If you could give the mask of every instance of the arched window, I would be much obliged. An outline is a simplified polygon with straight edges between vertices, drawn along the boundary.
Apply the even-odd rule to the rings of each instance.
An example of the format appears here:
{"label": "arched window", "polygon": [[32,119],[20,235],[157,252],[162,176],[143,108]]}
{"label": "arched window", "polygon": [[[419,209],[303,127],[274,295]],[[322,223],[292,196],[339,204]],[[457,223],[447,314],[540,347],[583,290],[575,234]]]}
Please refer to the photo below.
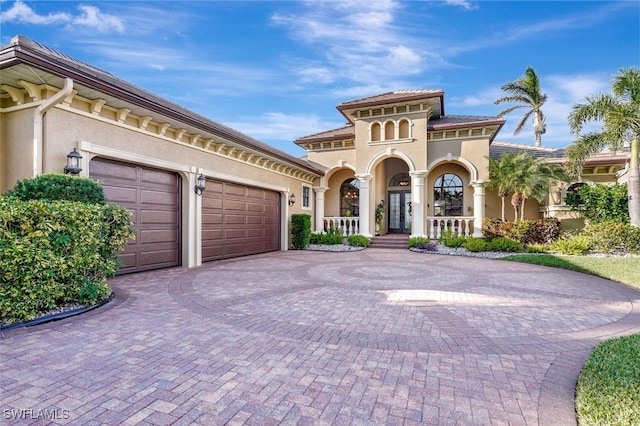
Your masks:
{"label": "arched window", "polygon": [[445,173],[437,178],[434,185],[434,216],[462,216],[463,210],[463,188],[462,181],[459,176],[449,173]]}
{"label": "arched window", "polygon": [[359,180],[355,178],[344,180],[340,188],[340,216],[359,216]]}
{"label": "arched window", "polygon": [[395,138],[395,126],[394,122],[390,121],[389,121],[385,123],[385,140],[394,140]]}
{"label": "arched window", "polygon": [[577,182],[572,184],[567,188],[565,201],[566,203],[566,200],[571,199],[571,201],[575,201],[579,205],[583,204],[583,201],[579,193],[580,188],[587,184],[583,182]]}
{"label": "arched window", "polygon": [[380,141],[381,139],[381,128],[380,123],[371,123],[371,141]]}
{"label": "arched window", "polygon": [[405,173],[399,173],[392,177],[389,182],[389,187],[406,187],[410,186],[410,179],[409,174]]}
{"label": "arched window", "polygon": [[408,139],[410,136],[410,125],[408,120],[404,119],[401,119],[399,123],[399,138],[402,139]]}

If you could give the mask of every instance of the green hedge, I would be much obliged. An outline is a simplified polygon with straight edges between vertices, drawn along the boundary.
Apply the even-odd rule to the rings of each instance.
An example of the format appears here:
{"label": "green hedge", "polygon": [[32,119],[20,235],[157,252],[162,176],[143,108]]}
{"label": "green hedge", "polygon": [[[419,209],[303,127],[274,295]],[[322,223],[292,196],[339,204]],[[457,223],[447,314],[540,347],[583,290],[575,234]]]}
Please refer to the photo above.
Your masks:
{"label": "green hedge", "polygon": [[7,197],[0,197],[0,306],[0,326],[16,322],[31,320],[40,312],[68,303],[90,304],[102,299],[110,294],[110,289],[105,283],[105,277],[115,274],[117,267],[117,252],[125,247],[127,239],[134,236],[130,214],[125,208],[107,204],[91,204],[67,201],[55,201],[49,202],[38,200],[23,201]]}
{"label": "green hedge", "polygon": [[95,204],[104,204],[106,203],[102,187],[97,183],[89,178],[59,174],[43,174],[32,178],[28,178],[17,182],[15,186],[3,195],[17,198],[21,200],[44,200],[53,201],[64,200]]}
{"label": "green hedge", "polygon": [[631,225],[627,223],[605,222],[589,225],[583,230],[583,234],[588,237],[593,241],[592,249],[594,252],[607,253],[625,253],[640,254],[640,228]]}
{"label": "green hedge", "polygon": [[311,236],[311,216],[308,214],[293,214],[291,217],[291,230],[292,238],[291,242],[294,249],[303,249],[309,245]]}
{"label": "green hedge", "polygon": [[524,220],[513,222],[505,222],[499,219],[487,218],[483,220],[482,229],[483,236],[489,240],[500,237],[506,237],[518,241],[523,244],[541,244],[556,241],[561,235],[560,222],[557,218],[550,218],[534,220]]}

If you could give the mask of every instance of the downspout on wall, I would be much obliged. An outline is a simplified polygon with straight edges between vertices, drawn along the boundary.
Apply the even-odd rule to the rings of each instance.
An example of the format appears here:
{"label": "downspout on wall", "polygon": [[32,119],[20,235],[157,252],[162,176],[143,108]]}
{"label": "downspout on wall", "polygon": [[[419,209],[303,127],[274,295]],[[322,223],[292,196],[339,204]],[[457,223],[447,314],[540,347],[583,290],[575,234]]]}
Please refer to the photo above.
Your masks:
{"label": "downspout on wall", "polygon": [[43,149],[44,145],[43,136],[44,135],[43,122],[44,114],[50,109],[72,93],[73,87],[73,80],[67,77],[65,79],[63,88],[51,98],[39,105],[35,111],[34,122],[33,156],[33,177],[42,174],[43,168]]}

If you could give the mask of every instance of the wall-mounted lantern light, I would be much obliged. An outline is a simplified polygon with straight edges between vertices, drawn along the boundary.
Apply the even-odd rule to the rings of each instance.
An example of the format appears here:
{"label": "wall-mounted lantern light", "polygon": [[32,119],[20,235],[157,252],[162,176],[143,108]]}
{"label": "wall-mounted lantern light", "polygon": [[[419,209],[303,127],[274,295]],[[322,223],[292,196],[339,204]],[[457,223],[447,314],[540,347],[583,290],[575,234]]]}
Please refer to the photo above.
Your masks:
{"label": "wall-mounted lantern light", "polygon": [[295,194],[292,193],[289,197],[288,204],[289,206],[293,206],[294,205],[296,201],[296,197]]}
{"label": "wall-mounted lantern light", "polygon": [[64,168],[64,174],[78,175],[82,170],[80,166],[80,161],[83,157],[77,151],[75,147],[72,152],[67,155],[67,164]]}
{"label": "wall-mounted lantern light", "polygon": [[195,187],[194,185],[194,190],[197,195],[202,195],[203,191],[205,190],[206,180],[205,176],[201,173],[197,178],[197,181]]}

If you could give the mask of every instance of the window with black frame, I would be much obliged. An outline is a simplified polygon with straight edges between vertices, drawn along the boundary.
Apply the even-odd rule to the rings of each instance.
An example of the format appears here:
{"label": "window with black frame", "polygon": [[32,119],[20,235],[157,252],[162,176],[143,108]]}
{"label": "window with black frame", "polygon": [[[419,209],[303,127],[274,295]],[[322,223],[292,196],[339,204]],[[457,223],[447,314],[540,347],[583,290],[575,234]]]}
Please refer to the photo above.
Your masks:
{"label": "window with black frame", "polygon": [[359,216],[359,181],[355,177],[344,181],[341,186],[340,191],[340,216],[344,217],[355,216]]}
{"label": "window with black frame", "polygon": [[459,176],[449,173],[445,173],[437,178],[434,185],[434,216],[462,216],[463,210],[463,188],[462,181]]}

